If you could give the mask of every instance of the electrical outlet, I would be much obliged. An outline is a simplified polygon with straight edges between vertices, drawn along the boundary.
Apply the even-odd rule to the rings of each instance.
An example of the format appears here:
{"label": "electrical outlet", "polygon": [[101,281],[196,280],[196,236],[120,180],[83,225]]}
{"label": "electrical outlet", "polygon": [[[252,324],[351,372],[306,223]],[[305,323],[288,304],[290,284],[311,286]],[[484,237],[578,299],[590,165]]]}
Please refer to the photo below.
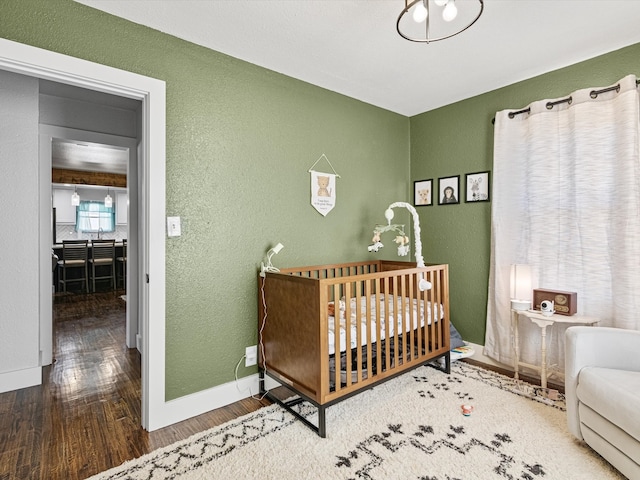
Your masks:
{"label": "electrical outlet", "polygon": [[255,346],[246,347],[245,354],[245,367],[247,367],[252,366],[257,364],[257,345],[253,345]]}

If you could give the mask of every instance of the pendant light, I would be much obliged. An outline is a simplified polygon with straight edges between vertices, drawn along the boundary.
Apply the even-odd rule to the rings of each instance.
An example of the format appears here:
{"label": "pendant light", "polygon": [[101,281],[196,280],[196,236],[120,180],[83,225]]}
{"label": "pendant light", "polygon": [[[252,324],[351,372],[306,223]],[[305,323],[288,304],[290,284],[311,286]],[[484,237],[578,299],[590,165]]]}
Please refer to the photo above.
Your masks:
{"label": "pendant light", "polygon": [[108,208],[112,207],[113,203],[113,202],[112,198],[109,193],[109,188],[107,191],[107,194],[104,200],[104,206]]}
{"label": "pendant light", "polygon": [[74,187],[74,192],[71,197],[71,205],[74,206],[79,206],[80,202],[80,198],[78,194],[77,193],[77,189],[78,188]]}

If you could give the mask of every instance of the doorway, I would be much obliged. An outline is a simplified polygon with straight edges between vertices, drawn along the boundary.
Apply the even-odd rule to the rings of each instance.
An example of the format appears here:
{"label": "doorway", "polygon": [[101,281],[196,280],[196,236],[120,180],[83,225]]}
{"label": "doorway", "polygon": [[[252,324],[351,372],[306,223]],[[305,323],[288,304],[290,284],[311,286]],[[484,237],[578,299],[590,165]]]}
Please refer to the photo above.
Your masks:
{"label": "doorway", "polygon": [[[81,176],[84,169],[106,173],[123,174],[126,178],[126,197],[124,202],[120,199],[122,190],[112,190],[116,211],[116,228],[121,231],[123,226],[118,226],[121,210],[125,208],[126,233],[121,232],[116,239],[121,242],[124,237],[127,241],[127,277],[125,288],[127,296],[126,309],[126,337],[125,342],[128,348],[136,348],[141,351],[142,312],[140,300],[139,237],[139,213],[138,158],[137,153],[140,139],[49,125],[40,125],[40,163],[49,163],[60,175]],[[42,343],[41,348],[44,366],[51,362],[48,337],[52,333],[42,324],[41,333]],[[66,239],[80,239],[88,236],[72,231],[67,234]],[[86,156],[91,157],[93,165],[81,165]],[[64,237],[56,234],[56,239],[60,242]],[[100,96],[101,102],[109,101],[104,97]],[[89,102],[85,103],[90,106],[96,104]],[[109,165],[115,161],[118,165]],[[53,224],[52,228],[61,227]],[[86,190],[96,187],[90,186]]]}
{"label": "doorway", "polygon": [[[136,147],[138,158],[138,233],[139,238],[137,268],[140,303],[140,346],[142,353],[142,426],[149,431],[167,425],[164,381],[165,377],[165,231],[164,226],[165,204],[165,85],[162,81],[6,40],[0,38],[0,70],[16,73],[122,97],[142,101],[141,143]],[[38,305],[37,313],[19,319],[29,330],[51,322],[51,212],[50,182],[40,181],[50,177],[50,165],[38,162],[37,177],[29,180],[32,184],[29,191],[37,191],[39,210],[35,225],[39,247],[35,280],[33,268],[16,273],[18,283],[24,275],[27,283],[39,285],[31,301]],[[41,365],[39,343],[20,338],[20,348],[27,349],[38,357],[36,364],[30,371]],[[0,373],[11,381],[20,380],[18,370]],[[2,237],[3,247],[11,247],[21,240]],[[12,304],[12,299],[1,297],[0,299]],[[150,317],[154,319],[152,327],[149,321]]]}

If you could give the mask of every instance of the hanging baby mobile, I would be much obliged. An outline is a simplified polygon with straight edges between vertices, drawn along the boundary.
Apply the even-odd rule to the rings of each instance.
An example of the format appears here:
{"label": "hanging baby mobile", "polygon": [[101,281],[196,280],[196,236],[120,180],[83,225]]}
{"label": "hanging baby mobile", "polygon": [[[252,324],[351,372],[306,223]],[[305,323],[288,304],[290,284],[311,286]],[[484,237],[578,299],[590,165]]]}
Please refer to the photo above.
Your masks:
{"label": "hanging baby mobile", "polygon": [[[405,202],[393,202],[385,211],[386,225],[382,224],[376,225],[373,231],[372,244],[367,247],[369,252],[378,252],[380,248],[384,247],[381,241],[381,234],[388,232],[395,233],[394,241],[398,247],[398,256],[408,256],[410,249],[410,243],[409,238],[405,233],[405,226],[400,224],[392,224],[391,221],[394,217],[393,209],[398,207],[405,208],[411,213],[413,221],[414,238],[416,262],[417,268],[425,268],[424,259],[422,253],[421,232],[419,218],[417,212],[413,206]],[[420,290],[428,290],[433,286],[424,278],[424,274],[421,274],[421,279],[419,283]]]}
{"label": "hanging baby mobile", "polygon": [[[322,154],[311,167],[308,172],[311,174],[311,204],[319,213],[325,216],[334,208],[336,201],[336,178],[340,178],[326,156]],[[324,159],[329,165],[334,173],[317,172],[314,168],[319,161]]]}

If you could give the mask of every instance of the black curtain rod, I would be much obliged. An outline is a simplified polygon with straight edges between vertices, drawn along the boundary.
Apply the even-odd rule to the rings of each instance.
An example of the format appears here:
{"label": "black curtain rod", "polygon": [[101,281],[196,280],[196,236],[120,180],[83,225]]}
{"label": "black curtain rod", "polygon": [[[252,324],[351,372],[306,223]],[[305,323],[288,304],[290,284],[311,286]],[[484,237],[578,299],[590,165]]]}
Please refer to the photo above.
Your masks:
{"label": "black curtain rod", "polygon": [[[608,92],[613,91],[619,92],[620,88],[620,84],[616,84],[615,86],[609,87],[603,89],[597,90],[592,90],[590,93],[590,97],[595,100],[600,94]],[[546,108],[550,110],[556,105],[564,103],[572,104],[572,97],[570,97],[556,101],[552,102],[547,102]],[[517,115],[525,113],[530,113],[531,109],[529,108],[511,112],[508,113],[508,117],[512,119]],[[640,85],[640,78],[636,82],[636,86]],[[490,123],[495,124],[495,116]]]}

